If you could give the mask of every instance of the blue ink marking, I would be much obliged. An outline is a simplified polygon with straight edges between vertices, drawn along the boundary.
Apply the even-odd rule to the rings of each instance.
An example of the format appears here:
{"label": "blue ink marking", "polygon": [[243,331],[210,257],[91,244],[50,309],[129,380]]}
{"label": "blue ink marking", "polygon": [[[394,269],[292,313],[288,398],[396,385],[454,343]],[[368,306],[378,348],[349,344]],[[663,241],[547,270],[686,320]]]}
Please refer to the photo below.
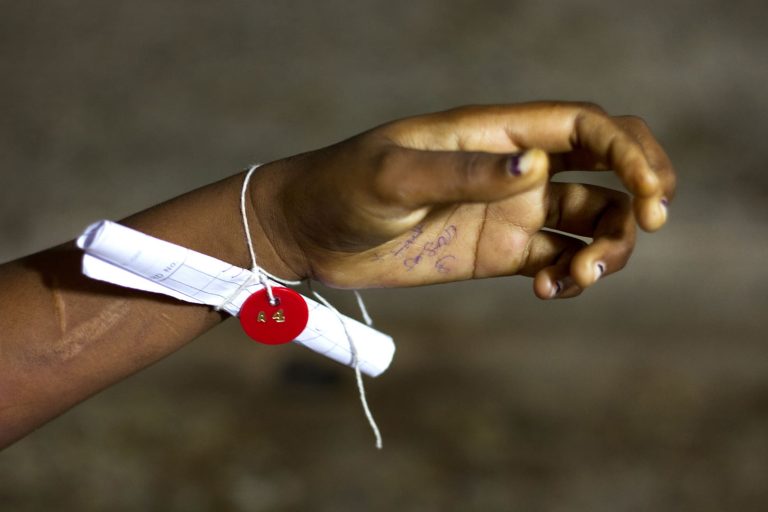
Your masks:
{"label": "blue ink marking", "polygon": [[453,269],[449,266],[450,262],[456,260],[456,257],[452,255],[447,255],[438,259],[435,264],[435,269],[440,273],[449,273]]}
{"label": "blue ink marking", "polygon": [[411,229],[411,235],[399,248],[392,252],[392,255],[397,256],[411,247],[419,237],[423,234],[424,225],[420,224]]}
{"label": "blue ink marking", "polygon": [[[446,227],[438,238],[425,244],[417,255],[412,257],[408,257],[403,260],[403,264],[409,271],[416,267],[423,259],[423,256],[436,257],[443,248],[450,244],[457,234],[457,229],[455,225],[451,225]],[[406,249],[412,246],[415,241],[423,232],[423,225],[419,225],[414,230],[414,234],[396,251],[392,254],[397,255],[401,253]],[[451,270],[443,264],[438,268],[437,264],[435,265],[439,272],[447,272]],[[455,259],[454,255],[449,258]],[[418,232],[415,231],[418,227]]]}

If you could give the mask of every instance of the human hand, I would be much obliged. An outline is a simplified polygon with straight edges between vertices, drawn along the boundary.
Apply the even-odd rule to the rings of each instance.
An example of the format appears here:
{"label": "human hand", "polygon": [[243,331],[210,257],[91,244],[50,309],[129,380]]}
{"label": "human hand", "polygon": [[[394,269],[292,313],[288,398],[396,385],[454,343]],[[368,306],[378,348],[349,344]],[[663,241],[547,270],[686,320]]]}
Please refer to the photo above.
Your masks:
{"label": "human hand", "polygon": [[[675,177],[670,161],[644,122],[636,117],[612,117],[592,104],[550,102],[502,106],[475,106],[391,122],[330,147],[269,164],[254,176],[252,192],[255,213],[274,251],[293,277],[311,277],[333,287],[352,288],[412,286],[469,279],[519,274],[534,277],[534,291],[539,298],[573,297],[603,276],[623,269],[635,244],[635,220],[646,231],[657,231],[667,220],[667,205],[674,195]],[[570,170],[615,171],[632,197],[623,192],[595,186],[550,182],[552,174]],[[551,229],[593,239],[590,245]]]}

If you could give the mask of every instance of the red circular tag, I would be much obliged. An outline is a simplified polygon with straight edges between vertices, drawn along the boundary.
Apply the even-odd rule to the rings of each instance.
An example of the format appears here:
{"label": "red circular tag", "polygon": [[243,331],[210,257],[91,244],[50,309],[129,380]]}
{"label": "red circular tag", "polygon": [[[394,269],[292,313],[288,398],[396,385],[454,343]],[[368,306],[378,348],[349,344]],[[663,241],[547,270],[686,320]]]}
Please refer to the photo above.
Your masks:
{"label": "red circular tag", "polygon": [[274,297],[280,302],[274,306],[269,303],[269,297],[265,289],[255,292],[245,300],[240,310],[239,317],[243,329],[247,335],[257,342],[270,345],[284,344],[294,340],[304,329],[308,321],[308,305],[301,295],[291,289],[283,287],[274,287],[272,290]]}

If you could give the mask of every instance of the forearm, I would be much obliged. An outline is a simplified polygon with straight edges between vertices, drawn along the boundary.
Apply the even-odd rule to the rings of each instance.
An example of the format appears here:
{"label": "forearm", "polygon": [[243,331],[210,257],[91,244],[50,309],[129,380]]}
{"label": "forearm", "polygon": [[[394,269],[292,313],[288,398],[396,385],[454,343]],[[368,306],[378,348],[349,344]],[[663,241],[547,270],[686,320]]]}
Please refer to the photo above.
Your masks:
{"label": "forearm", "polygon": [[[0,266],[0,411],[0,446],[5,446],[89,396],[173,352],[222,320],[222,316],[207,307],[186,304],[152,294],[137,292],[92,280],[83,276],[80,269],[82,253],[70,243]],[[238,175],[194,191],[125,219],[123,223],[149,234],[241,266],[250,266],[238,204],[243,175]],[[251,228],[261,265],[279,274],[289,274],[265,237],[258,218],[252,214]],[[270,173],[265,169],[258,186],[269,187]]]}

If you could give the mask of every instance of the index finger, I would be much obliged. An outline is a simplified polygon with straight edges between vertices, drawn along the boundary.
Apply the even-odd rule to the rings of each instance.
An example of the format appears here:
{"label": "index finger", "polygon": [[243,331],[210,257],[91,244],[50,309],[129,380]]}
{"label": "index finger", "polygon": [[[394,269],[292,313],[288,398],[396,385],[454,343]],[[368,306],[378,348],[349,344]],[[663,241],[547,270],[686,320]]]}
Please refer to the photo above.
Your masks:
{"label": "index finger", "polygon": [[[657,230],[666,221],[666,203],[673,192],[674,180],[660,177],[659,171],[653,166],[636,135],[597,106],[587,103],[543,102],[502,106],[478,106],[464,107],[444,112],[405,119],[383,127],[388,138],[397,144],[415,149],[453,151],[476,151],[510,153],[536,147],[551,153],[562,153],[577,150],[586,151],[615,172],[629,192],[635,197],[635,208],[639,224],[648,231]],[[670,166],[666,166],[664,173],[674,176]],[[656,142],[648,130],[643,136]]]}

